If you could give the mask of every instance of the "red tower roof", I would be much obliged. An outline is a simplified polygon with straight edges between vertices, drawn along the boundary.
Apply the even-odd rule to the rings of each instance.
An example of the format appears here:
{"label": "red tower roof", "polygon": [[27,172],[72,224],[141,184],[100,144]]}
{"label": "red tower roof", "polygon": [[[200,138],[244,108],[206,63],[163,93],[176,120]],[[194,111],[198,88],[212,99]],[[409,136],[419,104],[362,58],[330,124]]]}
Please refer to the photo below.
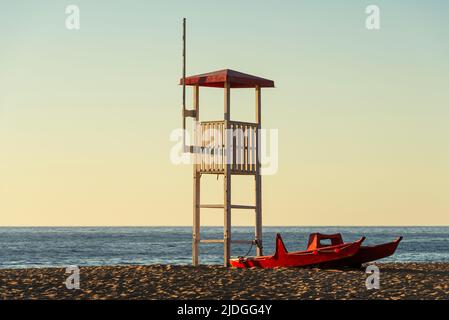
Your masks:
{"label": "red tower roof", "polygon": [[[257,86],[262,87],[274,87],[274,81],[266,79],[228,69],[207,73],[188,77],[186,77],[186,85],[191,86],[197,85],[204,87],[212,87],[223,88],[226,81],[229,81],[231,85],[231,88],[253,88]],[[181,77],[180,82],[182,86],[183,80]]]}

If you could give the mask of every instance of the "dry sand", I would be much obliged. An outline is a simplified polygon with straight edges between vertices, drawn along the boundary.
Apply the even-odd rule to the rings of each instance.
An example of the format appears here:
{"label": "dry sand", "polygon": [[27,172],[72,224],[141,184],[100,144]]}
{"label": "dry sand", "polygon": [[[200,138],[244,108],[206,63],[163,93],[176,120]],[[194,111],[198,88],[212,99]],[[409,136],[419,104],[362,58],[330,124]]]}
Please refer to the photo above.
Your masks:
{"label": "dry sand", "polygon": [[187,266],[154,265],[146,266],[82,267],[80,271],[80,290],[68,290],[64,284],[68,275],[63,268],[0,270],[0,299],[445,299],[449,299],[449,263],[389,263],[385,264],[377,264],[380,268],[380,290],[366,290],[365,281],[368,275],[362,270],[323,270],[315,268],[305,269],[250,269],[246,270],[225,268],[218,266],[202,266],[198,268]]}

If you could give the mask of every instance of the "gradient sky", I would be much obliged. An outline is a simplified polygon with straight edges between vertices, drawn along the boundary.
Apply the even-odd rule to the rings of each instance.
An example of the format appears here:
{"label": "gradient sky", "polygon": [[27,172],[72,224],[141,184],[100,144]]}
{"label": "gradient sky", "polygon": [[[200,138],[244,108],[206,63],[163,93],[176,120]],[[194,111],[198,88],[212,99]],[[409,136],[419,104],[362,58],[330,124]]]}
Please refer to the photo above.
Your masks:
{"label": "gradient sky", "polygon": [[[181,89],[177,84],[181,71],[181,18],[188,17],[188,75],[229,68],[275,80],[276,88],[263,91],[263,127],[280,129],[279,172],[263,178],[263,218],[266,225],[449,225],[449,1],[415,1],[209,1],[1,1],[0,22],[0,226],[33,225],[192,225],[192,166],[174,166],[169,160],[170,132],[181,125]],[[221,119],[223,110],[222,90],[202,89],[201,114],[206,119]],[[232,118],[251,121],[253,109],[253,90],[239,91],[232,96]],[[252,199],[252,179],[235,179],[233,199],[236,203],[249,204]],[[381,31],[368,31],[365,27],[365,7],[375,3],[381,7]],[[204,203],[222,201],[222,181],[210,176],[205,182]],[[68,31],[65,27],[65,6],[78,4],[81,11],[81,31]],[[201,215],[205,224],[222,225],[222,212],[211,210]],[[234,225],[253,224],[253,214],[239,210],[233,216]]]}

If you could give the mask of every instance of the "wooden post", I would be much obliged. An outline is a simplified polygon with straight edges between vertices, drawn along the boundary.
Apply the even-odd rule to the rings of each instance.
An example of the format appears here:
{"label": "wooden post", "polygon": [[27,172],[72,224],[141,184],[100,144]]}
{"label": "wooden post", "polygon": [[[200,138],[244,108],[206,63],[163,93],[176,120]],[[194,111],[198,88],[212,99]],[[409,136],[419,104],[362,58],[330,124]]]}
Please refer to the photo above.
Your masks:
{"label": "wooden post", "polygon": [[261,118],[261,88],[257,85],[255,90],[256,96],[256,107],[255,105],[257,129],[256,138],[256,163],[255,186],[255,198],[256,212],[255,218],[256,222],[255,233],[255,238],[258,242],[258,246],[256,248],[256,252],[257,256],[263,255],[262,244],[262,182],[260,170],[261,165],[260,160],[261,145],[260,140]]}
{"label": "wooden post", "polygon": [[199,156],[197,148],[199,139],[198,135],[201,133],[197,131],[197,122],[199,119],[199,86],[195,86],[193,89],[193,99],[194,109],[196,112],[194,120],[194,130],[193,157],[194,161],[193,168],[193,213],[192,256],[192,262],[193,266],[199,266],[199,253],[200,231],[200,197],[201,175],[198,164]]}
{"label": "wooden post", "polygon": [[229,81],[225,83],[224,92],[224,109],[225,131],[225,154],[224,187],[224,266],[227,267],[229,266],[229,260],[231,257],[231,167],[229,158],[232,153],[232,150],[230,150],[231,142],[232,137],[229,131],[230,127],[230,85]]}

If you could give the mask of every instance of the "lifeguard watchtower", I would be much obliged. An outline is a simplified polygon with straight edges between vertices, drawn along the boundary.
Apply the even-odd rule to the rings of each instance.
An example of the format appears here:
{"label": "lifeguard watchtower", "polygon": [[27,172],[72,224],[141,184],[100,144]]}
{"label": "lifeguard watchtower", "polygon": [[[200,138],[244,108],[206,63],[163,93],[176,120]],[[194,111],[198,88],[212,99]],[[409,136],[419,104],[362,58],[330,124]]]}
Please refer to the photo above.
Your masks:
{"label": "lifeguard watchtower", "polygon": [[[185,151],[193,154],[194,161],[193,172],[193,187],[194,191],[193,200],[193,228],[192,261],[195,266],[199,264],[199,243],[224,243],[224,265],[228,267],[231,254],[231,243],[241,243],[256,244],[256,255],[262,255],[262,183],[260,171],[260,138],[259,134],[261,126],[261,89],[274,87],[274,81],[227,69],[189,77],[183,77],[180,81],[184,88],[183,124],[184,130],[187,117],[195,119],[193,145],[186,146],[184,141]],[[220,88],[224,89],[224,120],[215,121],[199,122],[200,118],[199,87]],[[246,88],[255,90],[255,123],[231,120],[231,90],[235,88]],[[231,211],[234,209],[254,211],[255,217],[255,236],[253,240],[244,241],[231,239]],[[203,208],[224,210],[224,230],[223,239],[201,239],[200,232],[200,213]],[[200,202],[201,178],[205,174],[224,175],[224,202],[219,204],[204,204]],[[249,175],[254,176],[255,190],[254,204],[231,204],[231,179],[233,175]],[[193,86],[193,109],[187,110],[185,106],[185,86]]]}
{"label": "lifeguard watchtower", "polygon": [[[179,82],[183,87],[183,151],[194,155],[193,176],[193,219],[192,262],[195,267],[199,264],[199,243],[224,243],[224,265],[229,267],[229,260],[231,256],[231,243],[247,243],[256,246],[256,253],[259,257],[263,252],[262,239],[262,189],[260,157],[261,101],[261,89],[274,87],[274,81],[227,69],[193,76],[186,77],[186,19],[183,18],[183,76]],[[224,120],[200,122],[199,97],[199,87],[220,88],[224,89]],[[255,123],[244,122],[231,120],[231,109],[230,102],[232,88],[251,88],[255,90]],[[251,210],[255,215],[255,236],[253,240],[231,240],[231,213],[232,209]],[[224,210],[224,230],[223,239],[201,239],[200,232],[200,213],[202,208]],[[231,175],[254,175],[255,189],[255,195],[254,204],[250,205],[231,204]],[[222,204],[202,204],[200,200],[201,188],[201,177],[204,174],[224,175],[224,200]],[[194,121],[193,140],[191,145],[186,145],[186,120],[190,116]],[[186,107],[186,86],[193,86],[193,108],[189,110]]]}

